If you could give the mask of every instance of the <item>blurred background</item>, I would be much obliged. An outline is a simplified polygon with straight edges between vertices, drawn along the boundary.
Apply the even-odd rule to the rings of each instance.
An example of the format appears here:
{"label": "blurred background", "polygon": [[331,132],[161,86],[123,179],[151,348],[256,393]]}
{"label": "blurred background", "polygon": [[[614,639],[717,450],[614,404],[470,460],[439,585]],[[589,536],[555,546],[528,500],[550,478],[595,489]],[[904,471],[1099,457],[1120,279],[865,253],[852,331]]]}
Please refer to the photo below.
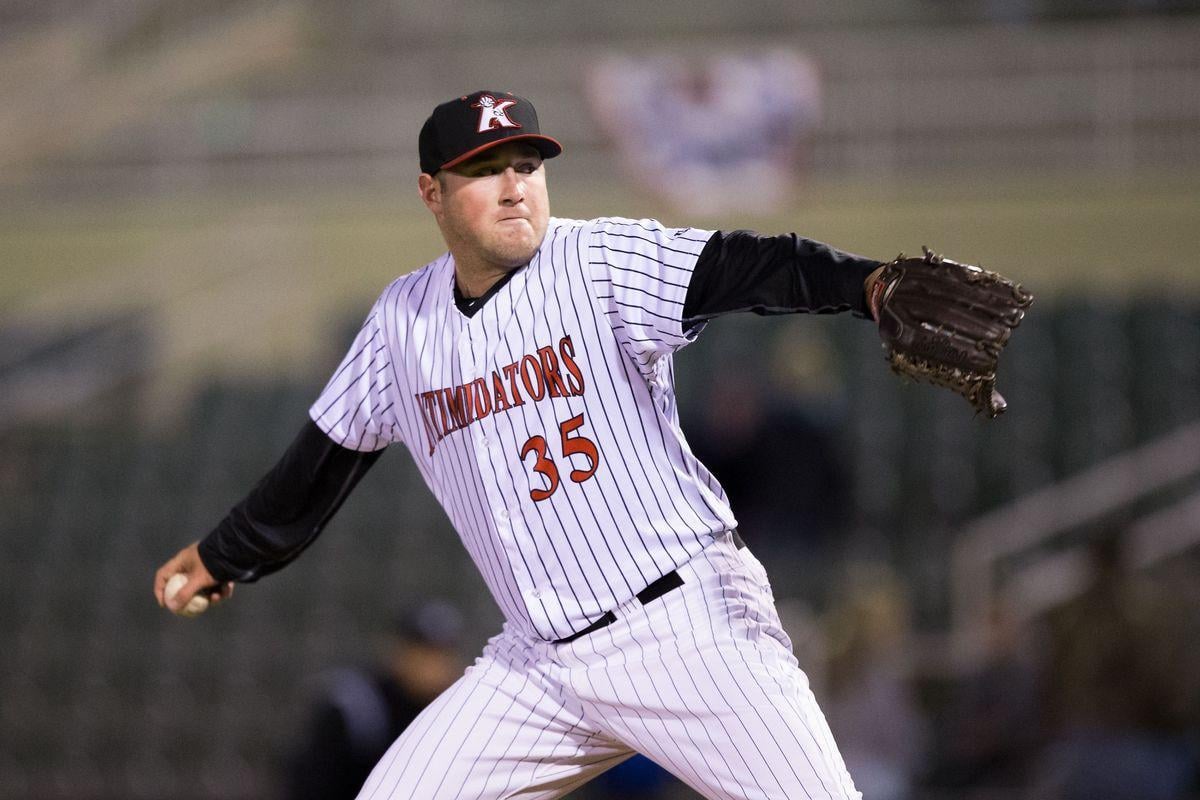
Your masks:
{"label": "blurred background", "polygon": [[[685,432],[728,489],[745,538],[767,566],[787,625],[860,789],[870,798],[1187,798],[1200,796],[1200,9],[1196,0],[984,0],[540,1],[0,0],[0,798],[254,798],[296,796],[297,771],[348,670],[378,671],[395,660],[396,621],[425,613],[432,597],[457,614],[453,639],[422,665],[460,670],[501,621],[459,542],[401,450],[383,458],[305,558],[197,620],[174,619],[154,605],[150,579],[163,559],[208,530],[290,443],[373,299],[393,277],[435,258],[444,247],[416,192],[416,131],[436,102],[480,87],[514,91],[535,100],[544,130],[566,145],[547,173],[557,216],[656,216],[669,224],[795,232],[881,259],[927,246],[1022,279],[1038,298],[1007,352],[999,380],[1011,410],[993,423],[973,418],[961,398],[891,377],[870,324],[849,317],[721,318],[675,360]],[[635,761],[576,797],[694,797]]]}

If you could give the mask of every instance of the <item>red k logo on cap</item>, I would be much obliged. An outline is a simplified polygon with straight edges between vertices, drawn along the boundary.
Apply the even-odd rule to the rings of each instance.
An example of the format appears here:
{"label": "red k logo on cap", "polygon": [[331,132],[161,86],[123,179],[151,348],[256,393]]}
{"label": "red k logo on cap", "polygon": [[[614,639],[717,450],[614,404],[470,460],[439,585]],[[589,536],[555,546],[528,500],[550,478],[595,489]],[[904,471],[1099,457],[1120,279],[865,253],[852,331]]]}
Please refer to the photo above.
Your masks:
{"label": "red k logo on cap", "polygon": [[480,109],[480,115],[477,132],[484,133],[491,129],[498,128],[519,128],[522,127],[508,116],[506,109],[516,104],[517,100],[497,100],[489,94],[483,94],[471,107]]}

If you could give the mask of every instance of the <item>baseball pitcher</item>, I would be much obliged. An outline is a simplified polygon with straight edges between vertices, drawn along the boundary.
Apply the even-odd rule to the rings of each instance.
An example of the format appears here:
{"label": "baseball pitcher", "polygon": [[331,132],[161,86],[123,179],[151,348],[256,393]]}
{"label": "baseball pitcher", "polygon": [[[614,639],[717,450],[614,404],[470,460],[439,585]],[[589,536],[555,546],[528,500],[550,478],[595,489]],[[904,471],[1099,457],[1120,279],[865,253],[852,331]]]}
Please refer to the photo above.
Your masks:
{"label": "baseball pitcher", "polygon": [[[880,263],[800,237],[667,226],[651,219],[563,219],[550,216],[545,162],[563,152],[558,141],[541,133],[532,103],[507,92],[479,91],[438,105],[419,133],[419,193],[446,241],[449,252],[386,287],[293,442],[277,464],[207,536],[167,561],[154,578],[158,603],[181,613],[195,597],[214,602],[289,563],[310,545],[387,445],[403,443],[452,522],[506,619],[468,671],[418,717],[381,759],[360,791],[359,798],[557,798],[639,751],[709,798],[860,798],[780,623],[765,569],[745,546],[721,485],[694,456],[679,427],[671,356],[698,335],[710,319],[728,313],[850,312],[876,321],[894,370],[959,391],[979,410],[995,416],[1005,405],[994,387],[996,359],[1031,298],[998,275],[932,256]],[[167,582],[180,573],[187,583],[168,597]]]}

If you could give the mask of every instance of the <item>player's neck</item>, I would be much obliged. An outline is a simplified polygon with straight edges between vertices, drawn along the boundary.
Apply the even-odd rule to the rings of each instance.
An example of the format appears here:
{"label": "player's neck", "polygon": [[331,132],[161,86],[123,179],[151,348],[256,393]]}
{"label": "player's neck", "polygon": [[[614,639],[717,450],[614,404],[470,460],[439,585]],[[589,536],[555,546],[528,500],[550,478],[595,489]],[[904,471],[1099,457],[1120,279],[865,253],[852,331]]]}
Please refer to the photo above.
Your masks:
{"label": "player's neck", "polygon": [[456,257],[455,262],[455,281],[459,291],[464,297],[475,298],[483,296],[494,285],[513,270],[499,265],[483,264],[465,264]]}

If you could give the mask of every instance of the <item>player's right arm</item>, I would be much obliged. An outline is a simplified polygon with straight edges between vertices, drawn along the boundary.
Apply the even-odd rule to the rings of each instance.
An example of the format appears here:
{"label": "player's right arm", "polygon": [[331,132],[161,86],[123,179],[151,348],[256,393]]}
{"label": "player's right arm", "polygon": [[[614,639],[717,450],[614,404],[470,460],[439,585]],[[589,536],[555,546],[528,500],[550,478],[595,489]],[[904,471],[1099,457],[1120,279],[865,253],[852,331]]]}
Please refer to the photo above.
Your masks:
{"label": "player's right arm", "polygon": [[[181,551],[158,570],[155,580],[155,595],[161,605],[175,611],[184,606],[195,592],[207,589],[227,597],[233,582],[250,582],[285,567],[315,540],[383,450],[361,452],[338,445],[312,421],[307,421],[280,460],[206,537]],[[189,576],[189,582],[169,603],[163,595],[166,581],[179,571]]]}
{"label": "player's right arm", "polygon": [[[380,321],[381,311],[378,302],[356,337],[343,361],[310,410],[309,418],[281,458],[207,536],[181,551],[156,572],[155,593],[159,603],[175,612],[186,605],[196,591],[208,590],[224,598],[234,582],[251,582],[286,566],[312,544],[389,442],[396,439],[396,424],[389,412],[395,402],[390,353]],[[165,582],[178,571],[188,575],[190,581],[168,602],[164,595]]]}
{"label": "player's right arm", "polygon": [[336,444],[313,421],[307,421],[280,460],[241,502],[235,505],[211,533],[198,543],[198,553],[208,570],[219,580],[250,582],[280,569],[293,560],[314,541],[357,484],[384,451],[359,452]]}

